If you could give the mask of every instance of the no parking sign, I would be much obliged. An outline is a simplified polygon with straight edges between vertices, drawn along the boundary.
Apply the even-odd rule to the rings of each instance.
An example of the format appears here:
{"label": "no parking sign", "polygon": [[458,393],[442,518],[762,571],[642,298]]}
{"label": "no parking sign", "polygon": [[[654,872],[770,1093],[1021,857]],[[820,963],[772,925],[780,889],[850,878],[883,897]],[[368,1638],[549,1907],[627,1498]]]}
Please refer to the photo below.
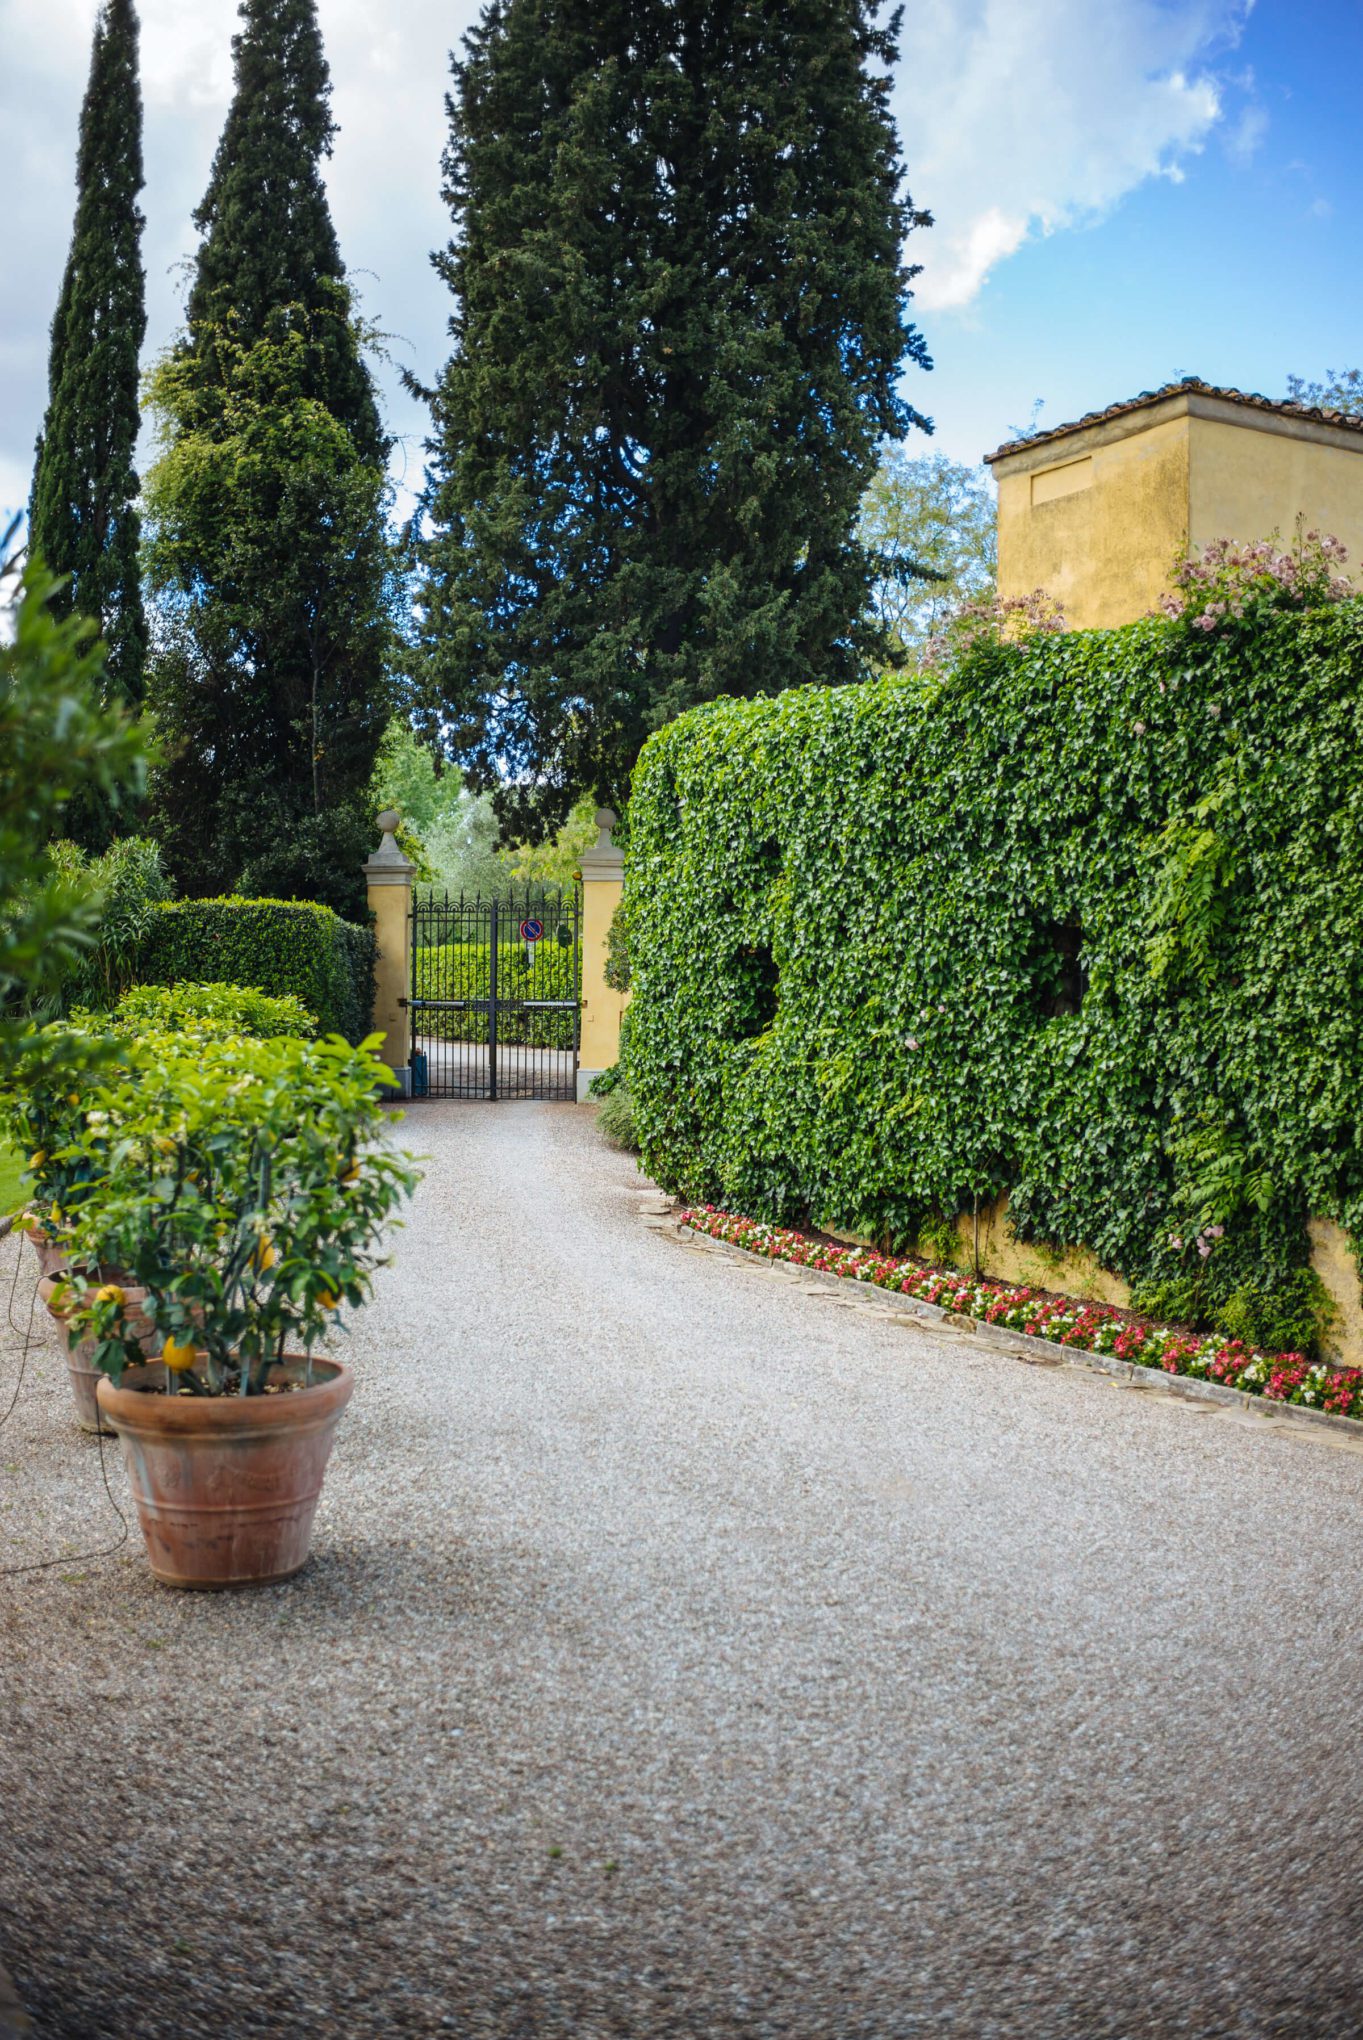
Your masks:
{"label": "no parking sign", "polygon": [[542,921],[535,917],[529,917],[520,921],[519,933],[526,946],[527,962],[533,967],[537,944],[543,939],[544,929]]}

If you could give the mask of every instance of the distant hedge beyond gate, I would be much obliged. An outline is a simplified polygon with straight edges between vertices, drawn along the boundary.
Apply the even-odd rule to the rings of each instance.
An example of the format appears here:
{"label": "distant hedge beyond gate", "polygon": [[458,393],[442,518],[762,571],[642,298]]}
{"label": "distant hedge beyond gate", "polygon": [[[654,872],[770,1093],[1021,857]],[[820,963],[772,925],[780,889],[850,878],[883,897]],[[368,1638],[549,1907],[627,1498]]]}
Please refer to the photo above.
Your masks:
{"label": "distant hedge beyond gate", "polygon": [[1202,1313],[1232,1295],[1302,1293],[1307,1213],[1334,1218],[1363,1237],[1363,604],[1274,612],[1200,631],[1174,621],[974,647],[953,674],[709,705],[652,737],[634,775],[626,903],[634,989],[627,1065],[646,1168],[670,1189],[773,1221],[809,1221],[911,1247],[924,1223],[1006,1190],[1023,1236],[1091,1248],[1105,1265]]}
{"label": "distant hedge beyond gate", "polygon": [[247,899],[233,896],[159,904],[136,974],[141,982],[168,985],[187,980],[251,986],[274,995],[293,994],[316,1017],[319,1034],[338,1033],[355,1043],[371,1031],[375,946],[372,930],[343,921],[330,908],[310,902]]}

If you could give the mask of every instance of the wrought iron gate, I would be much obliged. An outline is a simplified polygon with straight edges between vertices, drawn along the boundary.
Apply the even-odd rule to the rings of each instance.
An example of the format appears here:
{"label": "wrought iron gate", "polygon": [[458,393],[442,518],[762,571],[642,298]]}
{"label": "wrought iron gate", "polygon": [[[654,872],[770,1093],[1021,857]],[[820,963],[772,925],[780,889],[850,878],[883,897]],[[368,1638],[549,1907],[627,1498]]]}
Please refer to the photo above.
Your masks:
{"label": "wrought iron gate", "polygon": [[493,900],[414,895],[411,934],[412,978],[410,992],[412,1096],[575,1100],[580,1018],[581,902],[577,888],[533,887]]}

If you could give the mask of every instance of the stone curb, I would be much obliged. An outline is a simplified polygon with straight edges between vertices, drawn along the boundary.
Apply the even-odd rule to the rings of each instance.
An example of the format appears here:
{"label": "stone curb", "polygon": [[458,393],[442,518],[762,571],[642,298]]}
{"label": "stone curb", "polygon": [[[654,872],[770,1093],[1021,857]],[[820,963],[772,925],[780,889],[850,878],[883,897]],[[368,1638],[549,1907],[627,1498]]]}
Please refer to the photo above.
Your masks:
{"label": "stone curb", "polygon": [[1363,1447],[1363,1421],[1298,1405],[1265,1402],[1264,1398],[1227,1386],[1075,1348],[980,1321],[938,1306],[835,1274],[753,1254],[674,1220],[669,1228],[678,1239],[718,1253],[735,1263],[779,1271],[833,1292],[852,1292],[893,1321],[939,1325],[978,1340],[983,1345],[1029,1364],[1056,1365],[1098,1373],[1110,1379],[1162,1393],[1166,1398],[1208,1402],[1239,1409],[1267,1424],[1281,1422],[1306,1429],[1329,1429]]}

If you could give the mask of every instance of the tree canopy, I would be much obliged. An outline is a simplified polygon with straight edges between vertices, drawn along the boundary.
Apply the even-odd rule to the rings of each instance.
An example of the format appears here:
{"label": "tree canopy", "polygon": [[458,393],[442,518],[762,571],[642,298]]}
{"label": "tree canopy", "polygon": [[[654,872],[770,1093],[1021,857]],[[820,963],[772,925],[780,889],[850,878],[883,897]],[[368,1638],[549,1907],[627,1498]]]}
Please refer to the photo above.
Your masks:
{"label": "tree canopy", "polygon": [[996,510],[993,488],[982,470],[957,463],[939,452],[911,458],[903,448],[891,447],[868,487],[862,504],[861,537],[876,567],[871,600],[895,655],[918,654],[955,608],[993,592],[997,555]]}
{"label": "tree canopy", "polygon": [[912,275],[901,254],[905,232],[927,220],[907,199],[887,91],[893,37],[861,0],[493,0],[455,63],[445,187],[457,234],[436,264],[453,293],[452,354],[436,392],[422,632],[427,724],[496,796],[509,834],[551,833],[584,789],[620,805],[643,737],[686,707],[712,695],[769,693],[794,683],[857,678],[883,645],[867,600],[874,570],[857,532],[858,506],[881,444],[924,422],[898,392],[903,365],[931,366],[905,310]]}

